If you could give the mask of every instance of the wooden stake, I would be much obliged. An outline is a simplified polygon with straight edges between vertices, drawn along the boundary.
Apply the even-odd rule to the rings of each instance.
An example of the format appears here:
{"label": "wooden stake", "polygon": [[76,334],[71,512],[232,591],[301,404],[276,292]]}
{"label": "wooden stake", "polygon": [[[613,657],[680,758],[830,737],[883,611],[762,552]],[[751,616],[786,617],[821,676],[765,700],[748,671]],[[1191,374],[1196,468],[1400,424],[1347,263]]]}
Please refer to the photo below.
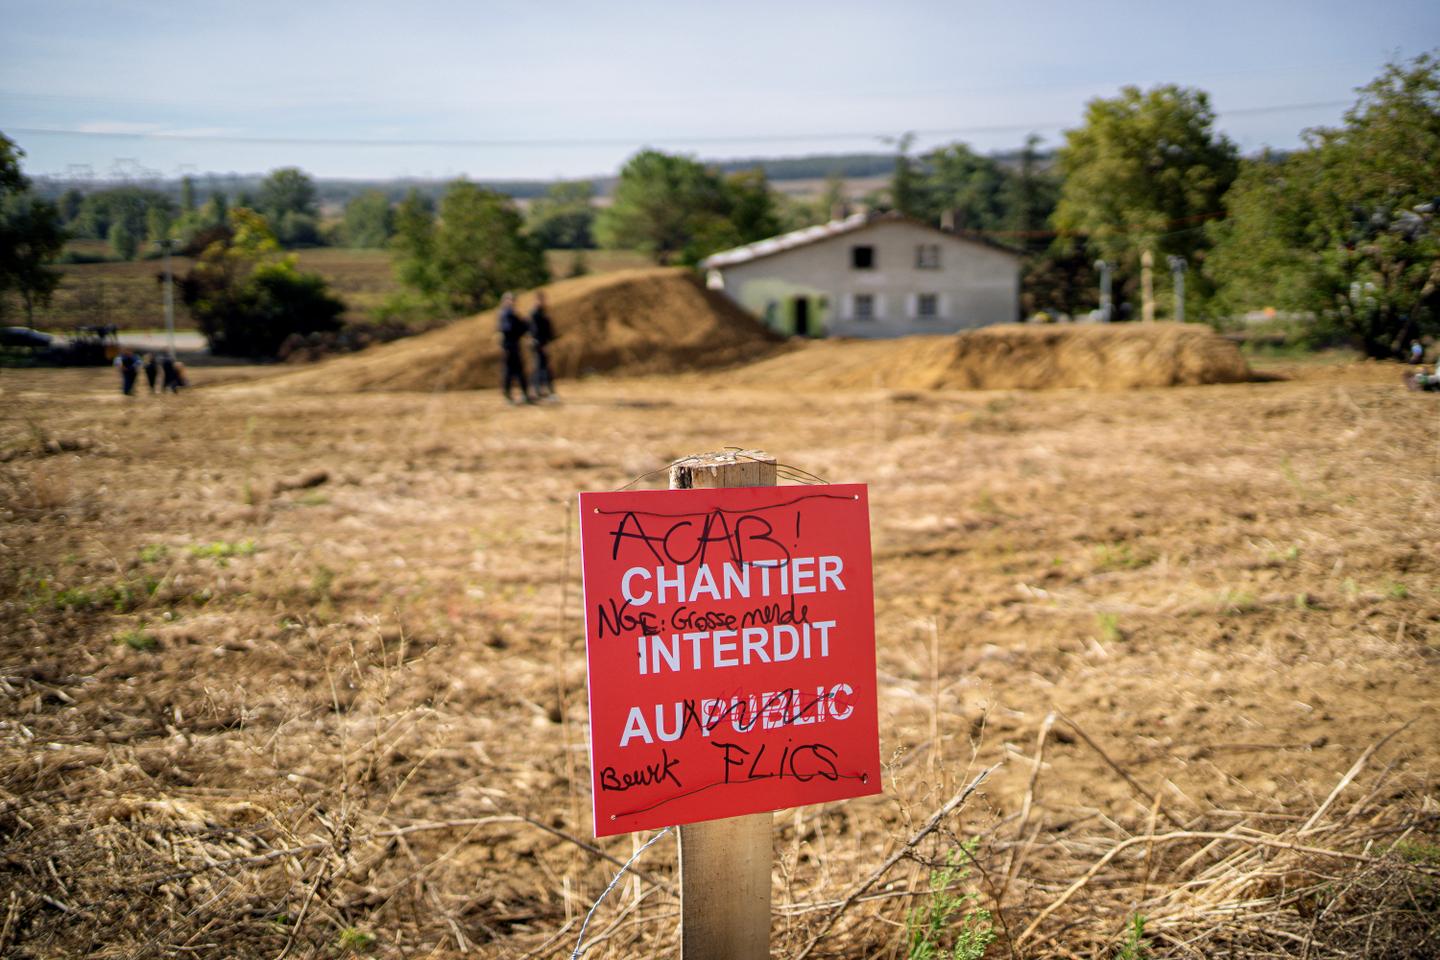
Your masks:
{"label": "wooden stake", "polygon": [[[762,960],[769,957],[773,828],[771,813],[754,815],[680,826],[679,831],[679,854],[681,917],[681,957],[685,960]],[[670,466],[670,489],[764,486],[776,486],[777,466],[775,458],[757,450],[704,453],[677,461]]]}

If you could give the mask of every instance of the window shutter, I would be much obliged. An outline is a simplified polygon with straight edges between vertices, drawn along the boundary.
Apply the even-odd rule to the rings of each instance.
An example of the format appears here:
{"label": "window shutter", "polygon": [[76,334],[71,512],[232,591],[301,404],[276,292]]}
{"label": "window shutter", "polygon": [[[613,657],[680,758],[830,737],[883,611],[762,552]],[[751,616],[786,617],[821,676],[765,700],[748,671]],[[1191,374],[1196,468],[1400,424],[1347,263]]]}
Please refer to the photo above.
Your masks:
{"label": "window shutter", "polygon": [[938,297],[938,317],[946,319],[950,319],[950,298],[949,294],[941,292]]}
{"label": "window shutter", "polygon": [[877,320],[883,320],[885,316],[885,298],[883,294],[877,293],[873,295],[873,318]]}
{"label": "window shutter", "polygon": [[846,293],[841,296],[841,316],[846,320],[853,320],[855,316],[854,294]]}
{"label": "window shutter", "polygon": [[918,315],[918,294],[912,293],[906,295],[906,317],[909,319],[915,319]]}

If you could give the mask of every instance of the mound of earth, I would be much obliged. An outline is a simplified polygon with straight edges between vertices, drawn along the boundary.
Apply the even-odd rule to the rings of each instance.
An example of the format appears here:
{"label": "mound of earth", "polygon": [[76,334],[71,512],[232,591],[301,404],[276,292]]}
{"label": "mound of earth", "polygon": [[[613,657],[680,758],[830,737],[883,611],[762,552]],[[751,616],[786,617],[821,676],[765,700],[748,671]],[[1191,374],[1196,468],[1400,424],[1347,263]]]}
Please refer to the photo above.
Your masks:
{"label": "mound of earth", "polygon": [[1069,387],[1116,389],[1246,381],[1252,376],[1238,348],[1203,325],[1167,323],[1101,325],[998,325],[946,336],[920,336],[889,340],[816,341],[799,350],[756,363],[732,375],[738,382],[828,388],[961,389],[1035,389]]}
{"label": "mound of earth", "polygon": [[[588,373],[647,374],[720,368],[760,358],[777,349],[779,338],[724,296],[704,288],[690,273],[677,267],[621,271],[561,281],[543,288],[558,337],[548,350],[553,371],[560,381]],[[428,333],[382,345],[269,380],[277,388],[308,392],[334,392],[473,389],[498,386],[501,378],[501,354],[497,331],[497,310],[490,310]],[[526,315],[534,304],[529,294],[519,297],[519,306]]]}

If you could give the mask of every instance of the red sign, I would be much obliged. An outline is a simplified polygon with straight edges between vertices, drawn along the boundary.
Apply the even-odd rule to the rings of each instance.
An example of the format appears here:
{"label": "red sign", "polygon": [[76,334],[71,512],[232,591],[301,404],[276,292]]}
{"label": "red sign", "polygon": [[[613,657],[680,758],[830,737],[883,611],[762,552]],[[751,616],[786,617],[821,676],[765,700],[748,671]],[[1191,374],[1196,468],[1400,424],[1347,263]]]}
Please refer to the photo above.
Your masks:
{"label": "red sign", "polygon": [[595,830],[597,837],[880,793],[873,598],[867,491],[864,485],[814,485],[580,494],[580,504]]}

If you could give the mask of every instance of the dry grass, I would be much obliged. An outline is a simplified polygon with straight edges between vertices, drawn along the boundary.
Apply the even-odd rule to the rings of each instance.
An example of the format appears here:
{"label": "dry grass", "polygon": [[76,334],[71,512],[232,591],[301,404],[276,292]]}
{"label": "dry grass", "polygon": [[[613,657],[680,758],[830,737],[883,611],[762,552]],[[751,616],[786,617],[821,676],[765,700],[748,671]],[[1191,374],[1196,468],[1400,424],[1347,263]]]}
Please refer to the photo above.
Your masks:
{"label": "dry grass", "polygon": [[[488,392],[327,395],[206,390],[122,402],[109,371],[6,371],[0,446],[0,955],[26,957],[568,956],[585,911],[632,849],[628,838],[590,839],[578,579],[571,514],[575,490],[615,488],[679,455],[734,443],[759,446],[828,478],[872,485],[882,756],[888,758],[884,796],[777,813],[773,943],[779,955],[904,957],[905,917],[958,847],[978,840],[969,881],[999,934],[989,957],[1117,957],[1140,913],[1148,957],[1435,955],[1440,568],[1424,518],[1440,509],[1440,458],[1405,426],[1434,418],[1433,397],[1404,392],[1390,366],[1291,369],[1293,380],[1115,394],[735,389],[720,375],[561,383],[565,406],[510,411]],[[648,850],[638,884],[617,887],[591,924],[589,958],[661,955],[676,945],[673,840]],[[990,767],[988,780],[925,833],[933,815]],[[63,470],[65,495],[31,496]]]}

